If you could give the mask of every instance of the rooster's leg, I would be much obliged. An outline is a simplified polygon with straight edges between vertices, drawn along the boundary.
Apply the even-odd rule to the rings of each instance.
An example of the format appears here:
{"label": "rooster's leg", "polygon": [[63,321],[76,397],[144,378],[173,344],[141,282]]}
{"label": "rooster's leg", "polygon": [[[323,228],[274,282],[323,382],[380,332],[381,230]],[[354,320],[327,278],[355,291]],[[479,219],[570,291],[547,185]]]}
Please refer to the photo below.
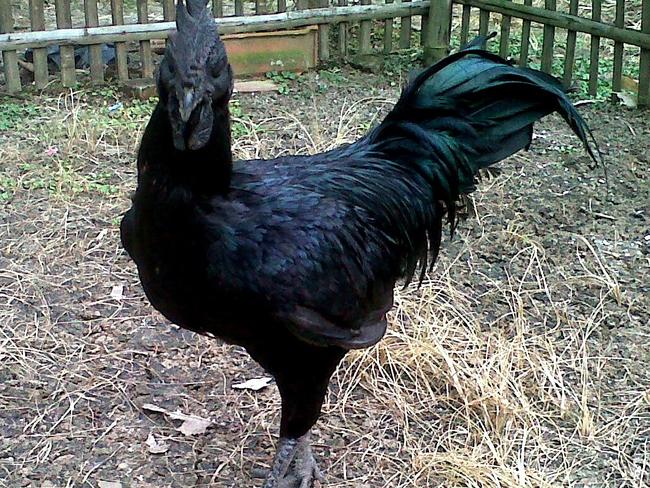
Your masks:
{"label": "rooster's leg", "polygon": [[296,439],[281,436],[273,465],[264,485],[264,488],[312,488],[316,480],[323,481],[322,475],[312,454],[310,442],[309,432],[301,437]]}

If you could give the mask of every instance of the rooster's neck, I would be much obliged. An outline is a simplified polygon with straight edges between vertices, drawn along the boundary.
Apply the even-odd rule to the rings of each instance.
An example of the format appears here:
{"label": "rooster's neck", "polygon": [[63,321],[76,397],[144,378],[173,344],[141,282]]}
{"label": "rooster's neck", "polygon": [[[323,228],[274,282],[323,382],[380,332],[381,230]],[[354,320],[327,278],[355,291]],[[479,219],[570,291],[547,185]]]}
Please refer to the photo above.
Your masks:
{"label": "rooster's neck", "polygon": [[177,187],[183,187],[190,192],[205,195],[225,193],[229,190],[232,169],[232,156],[229,112],[227,106],[213,106],[214,119],[212,131],[209,142],[199,150],[179,150],[174,146],[171,125],[166,108],[160,101],[154,111],[143,135],[138,157],[138,177],[139,185],[155,184],[158,188],[164,181],[164,186],[171,190]]}

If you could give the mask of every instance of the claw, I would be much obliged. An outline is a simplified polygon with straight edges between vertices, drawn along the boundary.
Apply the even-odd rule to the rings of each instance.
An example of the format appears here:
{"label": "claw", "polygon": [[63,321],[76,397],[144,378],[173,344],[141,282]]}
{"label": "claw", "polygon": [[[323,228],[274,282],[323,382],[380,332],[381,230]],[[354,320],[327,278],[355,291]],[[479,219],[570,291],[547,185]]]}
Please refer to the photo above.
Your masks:
{"label": "claw", "polygon": [[313,488],[316,481],[320,483],[324,481],[323,475],[319,469],[312,453],[308,433],[302,437],[298,439],[281,438],[271,471],[269,473],[263,488]]}

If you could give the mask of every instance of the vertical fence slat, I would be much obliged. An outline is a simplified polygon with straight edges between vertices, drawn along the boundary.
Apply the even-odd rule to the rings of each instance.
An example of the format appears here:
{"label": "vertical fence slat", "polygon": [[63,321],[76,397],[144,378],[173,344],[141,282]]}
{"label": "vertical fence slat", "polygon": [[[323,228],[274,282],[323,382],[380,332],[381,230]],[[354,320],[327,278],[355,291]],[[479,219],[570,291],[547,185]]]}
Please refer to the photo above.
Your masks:
{"label": "vertical fence slat", "polygon": [[175,13],[174,0],[162,0],[163,12],[163,19],[166,21],[171,21],[175,20]]}
{"label": "vertical fence slat", "polygon": [[[319,54],[319,58],[321,61],[325,61],[329,60],[330,56],[329,46],[330,28],[330,24],[320,24],[318,34]],[[320,0],[320,7],[329,7],[329,0]]]}
{"label": "vertical fence slat", "polygon": [[[153,78],[153,60],[150,40],[142,40],[139,44],[140,57],[142,69],[142,78]],[[148,0],[137,0],[137,8],[138,22],[142,24],[148,23]]]}
{"label": "vertical fence slat", "polygon": [[[650,49],[642,49],[640,55],[639,74],[638,105],[641,107],[645,107],[650,106]],[[642,9],[642,19],[641,30],[643,33],[650,34],[650,0],[643,0]]]}
{"label": "vertical fence slat", "polygon": [[[620,42],[615,42],[614,47],[614,53],[612,77],[612,100],[616,101],[617,98],[615,93],[621,91],[622,87],[623,58],[624,48],[624,44]],[[625,0],[616,0],[616,4],[615,25],[620,28],[624,27],[625,4]]]}
{"label": "vertical fence slat", "polygon": [[255,0],[255,15],[261,15],[265,13],[265,9],[263,0]]}
{"label": "vertical fence slat", "polygon": [[[73,87],[76,83],[76,79],[74,51],[74,46],[60,46],[61,72],[62,83],[64,87]],[[72,27],[71,11],[70,0],[56,0],[55,3],[57,27],[61,29]]]}
{"label": "vertical fence slat", "polygon": [[506,58],[509,56],[510,46],[510,38],[511,20],[511,16],[503,15],[501,25],[500,34],[499,55],[504,58]]}
{"label": "vertical fence slat", "polygon": [[[344,22],[341,22],[338,27],[338,49],[341,56],[347,56],[348,50],[348,23]],[[338,0],[338,6],[348,6],[348,0]]]}
{"label": "vertical fence slat", "polygon": [[[588,92],[591,96],[595,96],[597,94],[599,69],[598,65],[599,61],[600,37],[591,35],[590,57],[589,74]],[[601,18],[601,8],[602,4],[601,0],[592,0],[592,20],[600,22]]]}
{"label": "vertical fence slat", "polygon": [[[391,54],[393,47],[394,20],[395,19],[391,18],[384,21],[384,54]],[[394,0],[385,0],[385,4],[390,4],[394,2]]]}
{"label": "vertical fence slat", "polygon": [[[572,82],[573,73],[575,58],[575,54],[577,34],[575,30],[568,30],[567,35],[567,43],[565,51],[564,69],[563,80],[564,86],[568,88]],[[578,0],[570,0],[569,13],[572,15],[577,15],[578,9]]]}
{"label": "vertical fence slat", "polygon": [[[3,64],[5,76],[7,91],[13,93],[21,90],[21,82],[18,67],[18,57],[16,51],[2,51],[3,60]],[[8,33],[13,31],[14,26],[11,3],[3,0],[0,4],[0,33]]]}
{"label": "vertical fence slat", "polygon": [[[553,56],[555,33],[555,27],[550,25],[544,25],[543,32],[543,43],[541,65],[542,72],[552,73]],[[549,11],[556,11],[556,0],[545,0],[545,9]]]}
{"label": "vertical fence slat", "polygon": [[[528,62],[529,45],[530,41],[531,21],[526,19],[522,21],[522,33],[520,51],[519,66],[527,66]],[[532,0],[524,0],[524,5],[531,6],[532,4]]]}
{"label": "vertical fence slat", "polygon": [[[47,48],[34,48],[33,53],[34,79],[36,87],[42,89],[48,84]],[[40,31],[45,30],[44,13],[44,0],[29,0],[30,18],[30,23],[32,31]]]}
{"label": "vertical fence slat", "polygon": [[[277,10],[279,13],[286,12],[287,8],[286,0],[278,0],[278,10]],[[219,0],[220,1],[222,0]]]}
{"label": "vertical fence slat", "polygon": [[471,16],[471,6],[466,4],[465,3],[462,7],[461,34],[460,32],[460,46],[464,46],[468,41],[470,24]]}
{"label": "vertical fence slat", "polygon": [[[362,54],[367,54],[371,52],[371,29],[372,23],[370,20],[360,21],[359,32],[359,52]],[[361,5],[369,5],[371,2],[371,0],[361,0]]]}
{"label": "vertical fence slat", "polygon": [[[127,46],[125,42],[116,42],[115,45],[117,69],[119,80],[124,81],[128,80]],[[112,20],[113,25],[124,25],[124,17],[123,0],[111,0]]]}
{"label": "vertical fence slat", "polygon": [[[399,49],[407,49],[411,46],[411,42],[412,22],[411,16],[401,17],[400,24]],[[402,2],[409,2],[412,0],[402,0]]]}
{"label": "vertical fence slat", "polygon": [[[175,13],[174,0],[161,0],[163,9],[163,21],[175,21]],[[168,45],[169,41],[168,38],[165,42],[166,45]]]}
{"label": "vertical fence slat", "polygon": [[[450,41],[450,31],[451,29],[450,20],[452,16],[452,0],[434,0],[430,5],[427,18],[426,35],[423,42],[424,52],[424,64],[428,65],[440,60],[445,57],[448,53]],[[423,30],[425,26],[423,23]]]}
{"label": "vertical fence slat", "polygon": [[[102,57],[102,45],[89,45],[90,71],[91,79],[93,82],[99,84],[104,82],[104,65]],[[84,10],[86,26],[91,27],[95,27],[99,26],[98,10],[97,5],[97,0],[84,0]]]}
{"label": "vertical fence slat", "polygon": [[487,35],[489,29],[490,13],[489,11],[485,10],[480,10],[479,19],[479,35],[483,36]]}
{"label": "vertical fence slat", "polygon": [[[212,9],[213,17],[218,18],[223,17],[223,0],[213,0],[212,3]],[[285,0],[278,0],[279,3]]]}
{"label": "vertical fence slat", "polygon": [[242,16],[244,11],[243,4],[243,0],[234,0],[234,5],[235,15],[238,16]]}

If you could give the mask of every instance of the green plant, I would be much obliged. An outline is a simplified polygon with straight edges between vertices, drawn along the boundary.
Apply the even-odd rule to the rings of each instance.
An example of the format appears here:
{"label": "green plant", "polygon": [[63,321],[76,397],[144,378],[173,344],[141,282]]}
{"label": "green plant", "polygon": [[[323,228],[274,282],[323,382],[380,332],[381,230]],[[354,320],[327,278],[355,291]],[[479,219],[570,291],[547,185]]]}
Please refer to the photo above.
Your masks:
{"label": "green plant", "polygon": [[278,92],[281,94],[288,94],[290,91],[290,86],[291,82],[297,80],[299,75],[297,73],[289,71],[272,71],[266,73],[266,77],[275,83],[278,87]]}
{"label": "green plant", "polygon": [[5,202],[11,199],[15,191],[17,184],[16,179],[8,175],[0,174],[0,202]]}
{"label": "green plant", "polygon": [[27,118],[31,118],[36,117],[39,113],[38,107],[36,105],[29,103],[23,103],[19,104],[12,102],[7,102],[0,105],[0,130],[8,130],[16,128],[17,126]]}

